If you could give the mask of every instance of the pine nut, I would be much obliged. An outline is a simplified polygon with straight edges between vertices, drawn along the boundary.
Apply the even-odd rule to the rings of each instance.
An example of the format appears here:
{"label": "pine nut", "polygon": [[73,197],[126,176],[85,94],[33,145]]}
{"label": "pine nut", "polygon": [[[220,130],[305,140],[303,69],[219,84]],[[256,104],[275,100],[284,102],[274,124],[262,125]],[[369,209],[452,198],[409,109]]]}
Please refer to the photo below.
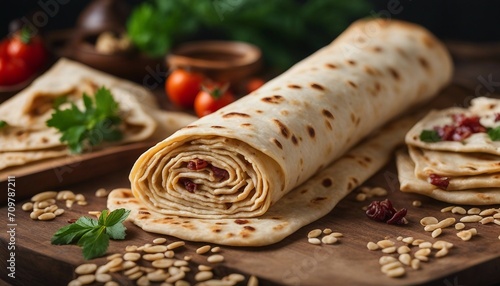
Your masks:
{"label": "pine nut", "polygon": [[105,264],[108,268],[111,268],[119,266],[123,261],[123,260],[120,255],[120,257],[116,257],[112,258],[109,262]]}
{"label": "pine nut", "polygon": [[465,224],[460,222],[461,223],[456,223],[455,225],[455,229],[457,230],[461,230],[465,228]]}
{"label": "pine nut", "polygon": [[170,250],[169,250],[164,253],[164,254],[166,258],[173,258],[175,255],[174,251]]}
{"label": "pine nut", "polygon": [[150,284],[150,283],[147,277],[145,276],[141,276],[141,278],[140,276],[138,280],[137,278],[136,285],[141,286],[149,286]]}
{"label": "pine nut", "polygon": [[138,266],[136,266],[127,270],[123,273],[124,275],[128,276],[140,271],[140,267]]}
{"label": "pine nut", "polygon": [[136,272],[127,276],[130,280],[136,280],[143,276],[144,273],[141,271],[137,271],[139,272]]}
{"label": "pine nut", "polygon": [[30,213],[30,218],[34,220],[38,219],[39,216],[44,213],[43,210],[37,209],[39,210],[34,210],[34,211]]}
{"label": "pine nut", "polygon": [[420,220],[420,224],[425,227],[425,226],[430,225],[436,224],[438,223],[438,219],[434,217],[425,217]]}
{"label": "pine nut", "polygon": [[397,268],[402,267],[402,265],[400,261],[396,260],[396,261],[385,264],[381,266],[381,270],[383,273],[387,273],[389,270]]}
{"label": "pine nut", "polygon": [[370,193],[376,196],[386,196],[388,193],[389,192],[385,189],[381,187],[375,187],[371,189]]}
{"label": "pine nut", "polygon": [[188,262],[184,260],[177,260],[175,261],[174,262],[174,266],[179,267],[183,266],[187,266],[188,264]]}
{"label": "pine nut", "polygon": [[27,211],[32,211],[33,209],[33,203],[31,202],[27,202],[22,205],[22,210]]}
{"label": "pine nut", "polygon": [[77,204],[81,206],[89,205],[88,204],[88,202],[84,200],[80,200],[82,201],[77,201]]}
{"label": "pine nut", "polygon": [[491,216],[498,212],[495,208],[492,208],[488,209],[481,211],[479,215],[484,216]]}
{"label": "pine nut", "polygon": [[494,219],[493,222],[495,224],[500,225],[500,220],[498,219]]}
{"label": "pine nut", "polygon": [[477,215],[480,214],[481,210],[478,208],[474,207],[470,209],[467,212],[467,214],[473,215]]}
{"label": "pine nut", "polygon": [[95,195],[97,197],[104,197],[108,196],[109,192],[106,189],[102,188],[98,188],[100,189],[96,190]]}
{"label": "pine nut", "polygon": [[74,199],[75,196],[73,192],[69,190],[59,191],[56,197],[57,200],[63,200]]}
{"label": "pine nut", "polygon": [[367,195],[364,193],[358,193],[355,198],[355,200],[361,202],[366,200],[367,199]]}
{"label": "pine nut", "polygon": [[408,253],[404,253],[399,255],[399,261],[405,265],[409,266],[411,262],[411,257]]}
{"label": "pine nut", "polygon": [[52,213],[56,210],[58,209],[57,205],[51,205],[47,207],[44,210],[45,213],[49,212],[53,212]]}
{"label": "pine nut", "polygon": [[163,244],[168,240],[165,238],[156,238],[153,240],[153,244]]}
{"label": "pine nut", "polygon": [[441,228],[438,228],[434,230],[431,234],[432,237],[435,238],[439,236],[440,234],[441,236],[442,230]]}
{"label": "pine nut", "polygon": [[465,215],[467,213],[465,209],[462,207],[457,206],[455,207],[451,210],[452,213],[457,214]]}
{"label": "pine nut", "polygon": [[213,278],[213,273],[210,271],[200,271],[202,272],[198,272],[195,276],[195,280],[198,281],[203,281],[208,280],[212,278]]}
{"label": "pine nut", "polygon": [[122,270],[126,270],[136,266],[137,264],[135,262],[131,261],[124,261],[121,266],[122,268]]}
{"label": "pine nut", "polygon": [[173,242],[167,245],[167,249],[170,250],[172,250],[180,247],[185,245],[185,242],[183,241],[175,241],[177,242]]}
{"label": "pine nut", "polygon": [[212,253],[216,253],[220,252],[221,248],[218,246],[216,246],[212,248],[211,251]]}
{"label": "pine nut", "polygon": [[67,199],[69,200],[66,200],[65,204],[67,208],[71,208],[73,206],[74,200],[73,200]]}
{"label": "pine nut", "polygon": [[370,241],[370,242],[367,243],[367,248],[372,251],[379,249],[379,246],[375,243]]}
{"label": "pine nut", "polygon": [[456,219],[451,217],[440,221],[438,223],[430,225],[425,226],[423,230],[431,232],[438,228],[445,228],[454,224],[456,220],[454,220]]}
{"label": "pine nut", "polygon": [[324,236],[321,240],[322,243],[327,244],[333,244],[337,242],[339,240],[336,237],[331,234],[330,235]]}
{"label": "pine nut", "polygon": [[459,232],[458,231],[457,236],[460,238],[465,241],[467,241],[471,239],[472,235],[472,233],[468,230],[464,230]]}
{"label": "pine nut", "polygon": [[311,230],[308,234],[307,237],[310,238],[315,238],[319,237],[322,233],[322,230],[320,229],[313,229],[315,230]]}
{"label": "pine nut", "polygon": [[95,275],[91,274],[86,274],[78,277],[77,280],[81,282],[84,285],[90,284],[94,282],[95,280]]}
{"label": "pine nut", "polygon": [[151,246],[144,248],[144,252],[149,253],[162,253],[166,251],[167,251],[167,246],[161,245],[153,245],[155,246]]}
{"label": "pine nut", "polygon": [[414,240],[414,238],[412,237],[406,237],[402,239],[402,241],[408,244],[411,244]]}
{"label": "pine nut", "polygon": [[431,249],[429,248],[422,248],[417,251],[416,251],[414,255],[416,256],[414,257],[421,256],[426,256],[430,255],[431,251]]}
{"label": "pine nut", "polygon": [[101,274],[96,274],[95,277],[97,282],[101,282],[103,283],[111,281],[112,277],[112,276],[106,273],[99,273]]}
{"label": "pine nut", "polygon": [[144,254],[142,257],[143,259],[148,261],[152,261],[160,259],[163,259],[165,257],[163,253],[151,253],[147,254]]}
{"label": "pine nut", "polygon": [[413,259],[411,260],[411,264],[410,264],[412,269],[416,270],[420,269],[420,260],[418,259]]}
{"label": "pine nut", "polygon": [[77,201],[85,201],[85,196],[82,194],[76,194],[75,199]]}
{"label": "pine nut", "polygon": [[137,249],[138,247],[134,245],[128,245],[127,247],[126,245],[125,251],[128,252],[133,252],[137,251]]}
{"label": "pine nut", "polygon": [[412,244],[413,246],[417,246],[422,243],[426,241],[422,239],[415,239],[412,241]]}
{"label": "pine nut", "polygon": [[155,271],[147,274],[146,276],[149,281],[154,282],[160,282],[165,280],[168,278],[168,274],[167,274],[162,270],[158,270],[160,271]]}
{"label": "pine nut", "polygon": [[136,252],[128,252],[123,255],[123,259],[126,261],[137,261],[141,258],[141,254]]}
{"label": "pine nut", "polygon": [[192,256],[188,255],[187,255],[182,258],[186,261],[190,261],[192,258]]}
{"label": "pine nut", "polygon": [[185,277],[185,273],[181,271],[176,274],[169,277],[165,280],[168,283],[173,283],[184,278]]}
{"label": "pine nut", "polygon": [[45,191],[47,192],[42,192],[35,195],[31,198],[31,201],[38,202],[43,201],[49,199],[55,198],[57,196],[57,192],[53,191]]}
{"label": "pine nut", "polygon": [[387,240],[381,240],[377,242],[377,245],[382,248],[385,248],[394,246],[396,244],[393,241],[389,240],[385,239]]}
{"label": "pine nut", "polygon": [[247,284],[247,286],[258,286],[259,282],[258,284],[258,278],[256,276],[252,275],[251,275]]}
{"label": "pine nut", "polygon": [[409,247],[405,245],[398,247],[397,252],[399,253],[397,254],[402,254],[409,253],[411,251]]}
{"label": "pine nut", "polygon": [[398,241],[402,241],[403,239],[403,237],[401,236],[399,236],[395,239]]}
{"label": "pine nut", "polygon": [[416,200],[412,202],[412,205],[415,207],[421,207],[422,205],[421,201],[417,200]]}
{"label": "pine nut", "polygon": [[399,261],[394,257],[390,256],[382,256],[381,258],[380,256],[379,263],[381,265],[385,265],[389,263],[395,262]]}
{"label": "pine nut", "polygon": [[57,217],[58,216],[62,215],[65,211],[64,209],[59,208],[55,210],[54,213]]}
{"label": "pine nut", "polygon": [[36,203],[37,208],[40,209],[44,209],[50,206],[50,203],[46,201],[43,201]]}
{"label": "pine nut", "polygon": [[437,253],[436,251],[435,257],[438,258],[442,257],[448,254],[448,248],[444,247],[445,248],[441,248]]}
{"label": "pine nut", "polygon": [[162,259],[155,260],[152,262],[152,266],[156,268],[167,268],[171,267],[174,263],[174,260],[166,258],[162,258]]}
{"label": "pine nut", "polygon": [[437,249],[448,248],[448,249],[453,247],[454,245],[452,243],[445,241],[441,240],[437,240],[439,241],[434,242],[432,248]]}
{"label": "pine nut", "polygon": [[427,260],[428,262],[428,257],[423,255],[419,255],[415,254],[414,257],[420,261],[426,262]]}
{"label": "pine nut", "polygon": [[106,260],[110,261],[117,258],[122,258],[122,254],[118,253],[116,253],[114,254],[108,255],[106,258]]}
{"label": "pine nut", "polygon": [[406,272],[404,268],[403,267],[399,267],[397,268],[396,268],[389,270],[386,274],[388,277],[395,278],[399,277],[404,276]]}
{"label": "pine nut", "polygon": [[237,283],[238,282],[244,281],[245,280],[245,276],[241,274],[237,273],[231,273],[233,274],[229,274],[227,277],[228,280],[233,281]]}
{"label": "pine nut", "polygon": [[500,219],[500,213],[497,213],[493,215],[493,218],[498,219]]}
{"label": "pine nut", "polygon": [[95,272],[97,268],[97,265],[92,263],[87,263],[79,265],[75,270],[75,273],[81,275],[85,274],[89,274]]}
{"label": "pine nut", "polygon": [[446,207],[442,209],[441,210],[442,213],[446,212],[450,212],[455,206],[450,206]]}
{"label": "pine nut", "polygon": [[197,249],[196,248],[196,253],[198,254],[202,254],[206,253],[210,251],[211,247],[210,245],[205,245],[203,246],[202,246]]}
{"label": "pine nut", "polygon": [[38,220],[45,221],[54,219],[57,216],[54,213],[50,212],[48,213],[44,213],[38,216]]}
{"label": "pine nut", "polygon": [[332,236],[338,238],[343,237],[343,234],[339,232],[334,232],[330,234]]}
{"label": "pine nut", "polygon": [[207,262],[212,263],[219,263],[224,261],[224,257],[223,256],[218,254],[213,254],[215,255],[212,255],[207,258]]}
{"label": "pine nut", "polygon": [[83,285],[79,280],[75,279],[73,280],[71,280],[68,284],[67,286],[79,286]]}
{"label": "pine nut", "polygon": [[[188,282],[184,280],[179,280],[175,282],[175,286],[186,286],[190,286],[192,285]],[[165,282],[160,285],[162,286],[174,286],[170,283]]]}
{"label": "pine nut", "polygon": [[321,244],[321,241],[317,238],[308,238],[308,241],[310,244],[319,245]]}
{"label": "pine nut", "polygon": [[392,247],[383,248],[382,251],[384,253],[388,254],[396,252],[396,247],[394,246],[390,246]]}
{"label": "pine nut", "polygon": [[103,266],[99,266],[96,271],[96,274],[105,273],[109,272],[109,268],[110,269],[107,265],[101,265]]}
{"label": "pine nut", "polygon": [[198,266],[198,270],[201,271],[209,271],[213,269],[211,266],[201,264]]}
{"label": "pine nut", "polygon": [[483,218],[482,216],[478,215],[468,215],[470,216],[465,216],[460,219],[460,222],[467,222],[465,223],[472,222],[478,222],[482,220]]}
{"label": "pine nut", "polygon": [[323,230],[323,234],[328,235],[332,233],[333,232],[330,228],[326,228]]}

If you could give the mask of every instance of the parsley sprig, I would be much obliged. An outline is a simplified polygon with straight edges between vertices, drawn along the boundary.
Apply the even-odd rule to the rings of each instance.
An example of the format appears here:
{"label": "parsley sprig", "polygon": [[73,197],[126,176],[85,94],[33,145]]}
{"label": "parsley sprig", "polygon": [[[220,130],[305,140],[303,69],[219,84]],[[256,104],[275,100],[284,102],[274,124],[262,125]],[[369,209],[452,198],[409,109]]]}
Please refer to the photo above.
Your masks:
{"label": "parsley sprig", "polygon": [[126,228],[123,224],[123,222],[128,216],[130,211],[122,208],[113,211],[109,213],[108,210],[103,210],[98,220],[83,216],[79,218],[76,222],[61,228],[55,233],[50,242],[55,245],[76,244],[82,247],[83,255],[85,259],[90,259],[102,256],[106,253],[110,239],[124,239],[126,235]]}
{"label": "parsley sprig", "polygon": [[0,129],[1,129],[8,126],[8,123],[4,120],[0,120]]}
{"label": "parsley sprig", "polygon": [[121,121],[118,104],[114,99],[110,91],[104,87],[100,87],[95,94],[94,99],[84,93],[83,96],[84,109],[80,110],[73,102],[70,108],[62,109],[57,105],[51,118],[46,122],[47,126],[57,128],[62,134],[59,141],[68,144],[71,152],[76,153],[81,153],[88,146],[95,146],[100,144],[104,141],[117,141],[121,139],[123,135],[119,127]]}
{"label": "parsley sprig", "polygon": [[420,140],[424,142],[438,142],[442,140],[437,131],[435,130],[423,130],[420,135]]}

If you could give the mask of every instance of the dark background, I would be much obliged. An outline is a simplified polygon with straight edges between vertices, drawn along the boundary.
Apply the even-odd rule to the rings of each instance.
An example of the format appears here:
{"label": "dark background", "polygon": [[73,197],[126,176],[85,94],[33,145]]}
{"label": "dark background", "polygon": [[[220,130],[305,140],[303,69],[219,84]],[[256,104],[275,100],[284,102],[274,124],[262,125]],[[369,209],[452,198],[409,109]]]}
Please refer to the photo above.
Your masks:
{"label": "dark background", "polygon": [[[374,4],[373,11],[367,11],[367,16],[372,12],[387,12],[390,5],[399,1],[402,11],[390,17],[407,20],[421,24],[428,28],[441,38],[455,40],[481,42],[489,42],[500,41],[500,0],[483,0],[479,1],[467,0],[392,0],[393,2],[385,0],[369,0]],[[92,1],[88,0],[4,0],[0,12],[0,36],[5,36],[8,32],[8,24],[13,19],[29,15],[41,9],[41,3],[50,7],[50,3],[57,3],[60,9],[54,16],[49,18],[47,25],[43,26],[43,31],[73,27],[81,10]],[[126,0],[132,5],[143,2],[139,0]]]}

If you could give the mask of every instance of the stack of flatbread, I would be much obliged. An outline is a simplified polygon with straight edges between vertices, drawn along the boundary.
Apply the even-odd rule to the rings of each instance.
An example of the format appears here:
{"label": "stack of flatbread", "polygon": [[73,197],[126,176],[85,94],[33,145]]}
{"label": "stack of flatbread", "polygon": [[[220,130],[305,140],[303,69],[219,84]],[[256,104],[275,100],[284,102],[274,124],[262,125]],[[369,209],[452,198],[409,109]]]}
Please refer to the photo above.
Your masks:
{"label": "stack of flatbread", "polygon": [[[423,27],[399,21],[376,19],[356,21],[332,43],[297,64],[256,91],[221,109],[192,123],[160,142],[140,156],[130,173],[131,190],[122,189],[114,191],[108,196],[108,208],[128,207],[132,210],[129,218],[145,230],[180,237],[184,239],[207,241],[221,244],[254,246],[270,244],[279,241],[299,228],[327,214],[341,199],[375,172],[388,161],[395,146],[403,142],[404,135],[416,121],[403,120],[389,127],[384,125],[407,110],[427,101],[449,82],[453,68],[451,58],[442,44]],[[352,149],[368,136],[368,141]]]}
{"label": "stack of flatbread", "polygon": [[67,146],[60,142],[61,134],[54,128],[47,127],[46,122],[51,116],[54,110],[54,102],[63,97],[79,106],[83,106],[82,93],[93,96],[98,88],[104,87],[110,90],[113,96],[119,105],[120,112],[123,116],[123,139],[111,144],[120,144],[148,140],[158,141],[191,122],[197,118],[186,114],[161,111],[158,107],[152,93],[140,85],[127,81],[118,78],[90,68],[82,64],[65,59],[61,59],[49,70],[37,79],[28,87],[0,105],[0,119],[8,124],[0,129],[0,171],[46,159],[71,155]]}
{"label": "stack of flatbread", "polygon": [[[413,127],[407,134],[405,140],[408,146],[408,152],[402,150],[398,151],[397,164],[402,191],[423,194],[445,202],[459,204],[479,205],[500,204],[500,137],[494,134],[496,129],[500,124],[500,100],[491,98],[480,97],[472,100],[470,108],[453,107],[446,109],[432,111]],[[479,123],[465,123],[482,130],[465,136],[468,127],[456,129],[456,140],[421,140],[420,135],[425,131],[438,130],[446,126],[451,127],[457,127],[464,119],[473,122],[479,118]]]}

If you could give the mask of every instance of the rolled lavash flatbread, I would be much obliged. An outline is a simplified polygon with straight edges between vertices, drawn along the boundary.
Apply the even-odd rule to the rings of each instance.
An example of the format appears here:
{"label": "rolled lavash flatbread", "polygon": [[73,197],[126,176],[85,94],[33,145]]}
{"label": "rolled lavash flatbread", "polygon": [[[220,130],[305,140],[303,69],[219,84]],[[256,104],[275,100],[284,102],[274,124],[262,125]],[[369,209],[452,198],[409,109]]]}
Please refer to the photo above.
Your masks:
{"label": "rolled lavash flatbread", "polygon": [[[338,158],[369,133],[404,111],[429,99],[451,80],[452,61],[444,46],[428,31],[416,25],[394,20],[358,20],[332,43],[297,64],[256,91],[176,132],[141,155],[131,170],[130,178],[133,195],[148,209],[162,214],[203,218],[244,218],[261,216],[284,195]],[[200,167],[196,170],[196,161]]]}

